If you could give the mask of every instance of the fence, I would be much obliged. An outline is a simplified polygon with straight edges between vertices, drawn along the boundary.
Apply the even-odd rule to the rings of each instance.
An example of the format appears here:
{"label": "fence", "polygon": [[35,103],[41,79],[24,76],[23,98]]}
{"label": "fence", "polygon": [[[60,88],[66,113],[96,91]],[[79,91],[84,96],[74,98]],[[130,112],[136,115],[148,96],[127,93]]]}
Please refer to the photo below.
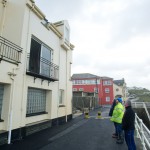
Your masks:
{"label": "fence", "polygon": [[148,109],[150,109],[150,102],[132,102],[132,107],[135,108],[144,108],[146,113],[149,120],[150,122],[150,115]]}
{"label": "fence", "polygon": [[136,135],[138,139],[139,137],[142,144],[142,150],[149,150],[150,148],[150,131],[145,125],[142,120],[143,119],[140,119],[137,115],[136,113],[135,117],[136,115],[135,120]]}
{"label": "fence", "polygon": [[90,110],[96,108],[98,108],[99,107],[98,98],[91,96],[81,97],[83,96],[74,96],[73,99],[73,111],[78,110],[84,111],[86,107],[87,108]]}

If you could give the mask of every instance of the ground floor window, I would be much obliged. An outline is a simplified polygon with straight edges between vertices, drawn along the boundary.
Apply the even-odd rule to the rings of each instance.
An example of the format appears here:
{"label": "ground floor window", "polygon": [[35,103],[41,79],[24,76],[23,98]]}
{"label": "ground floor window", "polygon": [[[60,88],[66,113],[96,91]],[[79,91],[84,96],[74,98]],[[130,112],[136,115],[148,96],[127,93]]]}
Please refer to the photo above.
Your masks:
{"label": "ground floor window", "polygon": [[46,90],[33,88],[28,88],[27,103],[27,116],[30,115],[34,114],[32,115],[34,115],[46,112]]}
{"label": "ground floor window", "polygon": [[110,102],[110,97],[106,97],[106,102]]}
{"label": "ground floor window", "polygon": [[0,118],[1,120],[2,107],[3,100],[4,90],[4,85],[0,84]]}

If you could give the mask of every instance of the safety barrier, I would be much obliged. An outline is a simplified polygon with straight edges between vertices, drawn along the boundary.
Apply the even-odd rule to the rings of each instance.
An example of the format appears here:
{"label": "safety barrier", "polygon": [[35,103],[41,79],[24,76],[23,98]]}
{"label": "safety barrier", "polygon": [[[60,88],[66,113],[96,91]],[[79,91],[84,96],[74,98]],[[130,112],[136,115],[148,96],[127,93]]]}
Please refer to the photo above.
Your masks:
{"label": "safety barrier", "polygon": [[150,148],[150,131],[145,125],[142,120],[143,119],[140,119],[137,115],[136,113],[135,116],[135,124],[136,136],[138,139],[139,137],[142,145],[142,150],[149,150]]}
{"label": "safety barrier", "polygon": [[100,119],[102,118],[101,113],[101,111],[98,111],[98,115],[97,118]]}
{"label": "safety barrier", "polygon": [[89,118],[89,109],[88,108],[84,108],[84,118],[87,119]]}
{"label": "safety barrier", "polygon": [[132,107],[135,108],[144,108],[146,113],[149,120],[150,122],[150,115],[147,108],[150,108],[150,102],[132,102]]}

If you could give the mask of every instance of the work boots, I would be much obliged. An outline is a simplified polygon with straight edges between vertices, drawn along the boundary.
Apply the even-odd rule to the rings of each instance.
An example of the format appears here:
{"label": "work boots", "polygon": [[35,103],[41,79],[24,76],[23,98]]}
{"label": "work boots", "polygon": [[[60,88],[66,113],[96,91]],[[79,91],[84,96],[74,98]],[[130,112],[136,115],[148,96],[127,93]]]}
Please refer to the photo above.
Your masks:
{"label": "work boots", "polygon": [[119,144],[123,144],[124,143],[124,139],[123,135],[118,135],[118,137],[116,143]]}
{"label": "work boots", "polygon": [[112,133],[112,138],[118,138],[117,134],[115,132],[113,135]]}

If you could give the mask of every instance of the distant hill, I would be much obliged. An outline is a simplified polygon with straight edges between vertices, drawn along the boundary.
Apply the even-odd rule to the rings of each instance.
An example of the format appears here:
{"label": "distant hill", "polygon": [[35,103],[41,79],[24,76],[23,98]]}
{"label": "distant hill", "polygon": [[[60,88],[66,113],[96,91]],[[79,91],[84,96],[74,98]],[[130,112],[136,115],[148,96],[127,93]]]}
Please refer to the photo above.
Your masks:
{"label": "distant hill", "polygon": [[147,88],[135,87],[130,88],[132,87],[129,87],[128,89],[127,87],[129,95],[136,95],[136,97],[139,97],[139,101],[146,102],[150,102],[150,90],[146,89]]}

